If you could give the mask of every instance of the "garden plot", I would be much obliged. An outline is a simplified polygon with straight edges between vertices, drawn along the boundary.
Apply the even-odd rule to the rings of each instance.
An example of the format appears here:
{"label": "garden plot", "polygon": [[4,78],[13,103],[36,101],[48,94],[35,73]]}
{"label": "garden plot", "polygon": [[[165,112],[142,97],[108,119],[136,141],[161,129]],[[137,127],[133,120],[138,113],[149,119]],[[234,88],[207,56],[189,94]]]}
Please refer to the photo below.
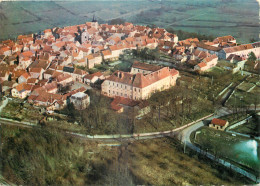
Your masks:
{"label": "garden plot", "polygon": [[243,82],[243,83],[238,86],[237,89],[240,90],[247,92],[248,91],[256,85],[252,83]]}

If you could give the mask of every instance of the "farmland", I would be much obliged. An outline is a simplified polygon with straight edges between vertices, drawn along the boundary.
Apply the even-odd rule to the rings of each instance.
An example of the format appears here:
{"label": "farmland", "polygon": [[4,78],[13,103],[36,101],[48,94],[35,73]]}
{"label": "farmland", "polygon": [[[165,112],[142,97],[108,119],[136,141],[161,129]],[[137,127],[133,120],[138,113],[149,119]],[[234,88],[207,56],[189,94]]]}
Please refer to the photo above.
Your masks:
{"label": "farmland", "polygon": [[216,36],[226,35],[230,34],[237,38],[239,42],[248,42],[253,38],[258,40],[259,16],[259,7],[256,1],[250,0],[245,1],[239,0],[228,1],[218,0],[209,1],[203,0],[197,0],[191,1],[185,0],[179,1],[175,0],[169,1],[145,1],[113,1],[112,3],[107,1],[89,1],[85,2],[81,1],[60,1],[50,2],[46,1],[36,2],[2,2],[0,5],[0,39],[15,38],[18,34],[32,33],[58,26],[64,26],[80,24],[91,20],[94,13],[100,23],[108,22],[113,19],[121,18],[136,24],[149,25],[154,25],[166,28]]}

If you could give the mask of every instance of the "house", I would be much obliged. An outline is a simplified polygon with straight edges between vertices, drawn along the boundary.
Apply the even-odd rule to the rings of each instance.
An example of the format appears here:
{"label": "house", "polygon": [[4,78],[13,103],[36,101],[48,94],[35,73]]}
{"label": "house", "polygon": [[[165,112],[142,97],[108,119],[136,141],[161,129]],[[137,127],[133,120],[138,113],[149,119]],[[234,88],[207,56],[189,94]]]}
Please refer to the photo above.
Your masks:
{"label": "house", "polygon": [[[87,65],[87,59],[85,56],[84,58],[73,62],[74,65],[80,67],[86,67]],[[67,64],[66,63],[66,65],[67,65]]]}
{"label": "house", "polygon": [[110,105],[112,110],[117,111],[115,112],[122,113],[125,109],[126,108],[133,108],[139,104],[141,102],[127,98],[122,97],[118,96],[116,96],[113,101],[112,101]]}
{"label": "house", "polygon": [[103,82],[101,86],[102,94],[109,97],[113,97],[118,96],[128,98],[135,100],[139,100],[148,99],[151,95],[153,93],[157,91],[161,91],[169,88],[175,85],[177,77],[179,77],[179,72],[174,69],[169,69],[169,67],[165,67],[158,70],[145,75],[141,73],[133,74],[127,72],[117,71]]}
{"label": "house", "polygon": [[7,81],[10,73],[6,70],[1,70],[0,73],[0,80],[5,81]]}
{"label": "house", "polygon": [[83,82],[83,78],[87,73],[87,72],[80,69],[78,69],[76,68],[72,74],[71,73],[73,80],[74,81]]}
{"label": "house", "polygon": [[4,94],[5,95],[10,95],[12,89],[16,87],[18,84],[14,81],[3,81],[2,86],[2,91]]}
{"label": "house", "polygon": [[24,82],[28,82],[26,81],[31,77],[29,73],[25,72],[27,73],[22,74],[18,79],[18,83],[20,84]]}
{"label": "house", "polygon": [[40,88],[34,90],[30,96],[28,98],[28,102],[33,104],[37,106],[44,106],[48,109],[46,110],[58,110],[63,108],[66,104],[66,97],[62,95],[50,93],[46,92],[44,88],[40,87]]}
{"label": "house", "polygon": [[243,58],[237,55],[233,54],[229,55],[229,56],[226,60],[230,62],[231,63],[236,63],[240,61],[243,61]]}
{"label": "house", "polygon": [[51,29],[47,29],[45,30],[44,31],[44,37],[47,38],[52,35],[52,33]]}
{"label": "house", "polygon": [[113,56],[111,50],[107,49],[101,52],[101,53],[104,61],[108,61],[113,60]]}
{"label": "house", "polygon": [[162,67],[155,65],[148,64],[139,62],[140,61],[134,61],[133,66],[132,64],[131,72],[129,73],[134,74],[141,73],[145,75],[158,70],[162,68]]}
{"label": "house", "polygon": [[207,52],[213,55],[214,54],[216,54],[218,57],[220,50],[221,52],[222,48],[208,45],[204,44],[206,43],[200,42],[197,44],[197,49],[199,49],[199,50]]}
{"label": "house", "polygon": [[66,86],[72,84],[73,82],[72,76],[68,74],[63,74],[59,75],[56,79],[59,85],[64,86]]}
{"label": "house", "polygon": [[213,40],[213,45],[211,46],[222,47],[223,45],[223,43],[236,43],[236,40],[233,36],[229,35],[227,36],[217,37],[217,38]]}
{"label": "house", "polygon": [[122,39],[118,37],[114,37],[112,38],[108,38],[108,44],[111,45],[117,45],[121,40]]}
{"label": "house", "polygon": [[232,54],[237,55],[243,58],[247,59],[249,54],[252,52],[255,54],[257,59],[259,59],[260,57],[260,42],[255,42],[257,43],[247,44],[241,45],[227,48],[223,48],[219,53],[219,58],[222,59],[226,59]]}
{"label": "house", "polygon": [[87,66],[89,69],[94,67],[95,65],[100,64],[101,64],[103,60],[101,55],[97,53],[95,54],[91,54],[85,57],[87,57]]}
{"label": "house", "polygon": [[111,55],[113,55],[111,57],[113,60],[117,60],[119,57],[121,53],[122,55],[124,48],[123,47],[115,45],[111,46],[109,48],[112,53]]}
{"label": "house", "polygon": [[63,41],[59,41],[61,42],[58,42],[52,45],[53,50],[56,51],[60,51],[62,47],[63,47],[67,44]]}
{"label": "house", "polygon": [[32,78],[36,78],[40,80],[43,79],[43,72],[44,72],[43,68],[39,68],[35,67],[36,68],[31,68],[29,71],[30,74]]}
{"label": "house", "polygon": [[22,59],[27,57],[28,58],[32,58],[34,56],[34,52],[32,51],[25,51],[27,52],[23,52],[19,55],[19,59]]}
{"label": "house", "polygon": [[43,74],[43,79],[49,80],[52,76],[54,72],[54,70],[50,69],[46,70]]}
{"label": "house", "polygon": [[13,53],[12,52],[11,48],[7,46],[4,46],[0,48],[0,54],[5,56],[9,56]]}
{"label": "house", "polygon": [[92,85],[96,83],[101,80],[104,80],[104,76],[102,72],[95,72],[97,73],[89,74],[85,75],[84,79],[84,83],[89,84],[87,85]]}
{"label": "house", "polygon": [[19,63],[18,68],[21,69],[25,69],[32,63],[32,59],[28,57],[23,58],[19,59]]}
{"label": "house", "polygon": [[214,54],[215,55],[210,55],[207,57],[203,59],[203,61],[194,67],[194,70],[200,71],[204,71],[209,69],[215,66],[216,66],[216,65],[218,61],[218,57]]}
{"label": "house", "polygon": [[90,97],[86,94],[82,92],[78,92],[78,93],[73,94],[70,99],[71,102],[77,110],[82,110],[86,108],[87,108],[87,107],[90,103]]}
{"label": "house", "polygon": [[11,92],[13,97],[17,97],[21,99],[24,99],[25,98],[31,93],[32,85],[30,85],[26,83],[22,83],[18,85],[14,88],[13,88]]}
{"label": "house", "polygon": [[228,128],[229,123],[228,121],[216,118],[213,118],[210,124],[209,123],[209,127],[219,130],[220,130],[224,131],[227,126]]}
{"label": "house", "polygon": [[12,80],[15,80],[16,81],[19,77],[25,73],[27,72],[24,70],[14,70],[12,73]]}
{"label": "house", "polygon": [[194,70],[197,71],[204,71],[208,69],[207,66],[208,65],[204,62],[202,62],[200,63],[195,66],[194,65]]}
{"label": "house", "polygon": [[50,93],[55,94],[58,92],[58,83],[55,81],[52,82],[47,84],[42,87],[46,90],[46,92]]}
{"label": "house", "polygon": [[26,83],[32,85],[34,85],[38,83],[40,81],[36,78],[29,78]]}

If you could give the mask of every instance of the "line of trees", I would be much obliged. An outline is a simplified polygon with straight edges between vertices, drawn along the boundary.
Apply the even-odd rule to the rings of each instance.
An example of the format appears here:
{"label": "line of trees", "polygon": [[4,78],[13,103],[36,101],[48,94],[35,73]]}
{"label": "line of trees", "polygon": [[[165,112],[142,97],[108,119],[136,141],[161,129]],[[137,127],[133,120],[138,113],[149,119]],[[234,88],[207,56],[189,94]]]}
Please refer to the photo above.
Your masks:
{"label": "line of trees", "polygon": [[170,33],[177,34],[177,35],[179,39],[180,40],[184,40],[188,38],[198,38],[200,40],[211,40],[211,41],[215,39],[216,38],[212,35],[207,35],[199,33],[193,32],[188,32],[181,30],[175,30],[171,28],[167,28],[169,29],[165,29]]}

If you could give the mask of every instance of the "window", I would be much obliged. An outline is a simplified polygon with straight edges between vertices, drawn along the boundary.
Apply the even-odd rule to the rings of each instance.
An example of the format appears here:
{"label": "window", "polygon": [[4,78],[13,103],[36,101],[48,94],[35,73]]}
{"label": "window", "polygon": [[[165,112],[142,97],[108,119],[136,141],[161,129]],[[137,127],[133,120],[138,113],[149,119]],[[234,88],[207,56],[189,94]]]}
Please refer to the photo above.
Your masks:
{"label": "window", "polygon": [[117,86],[118,88],[118,83]]}
{"label": "window", "polygon": [[110,89],[109,92],[110,94]]}

